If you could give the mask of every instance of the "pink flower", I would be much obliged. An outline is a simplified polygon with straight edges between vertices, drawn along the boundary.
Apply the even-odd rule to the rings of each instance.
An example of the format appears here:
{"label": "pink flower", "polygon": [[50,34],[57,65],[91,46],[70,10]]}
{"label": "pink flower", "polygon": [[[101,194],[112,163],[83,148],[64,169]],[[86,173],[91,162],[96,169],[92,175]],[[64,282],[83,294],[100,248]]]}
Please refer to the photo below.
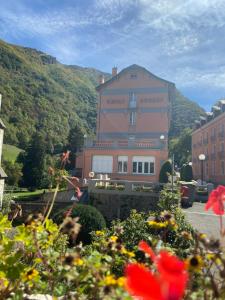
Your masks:
{"label": "pink flower", "polygon": [[225,186],[219,185],[217,188],[212,191],[205,206],[206,211],[207,210],[211,208],[212,208],[215,214],[218,215],[224,215],[224,210],[225,192]]}

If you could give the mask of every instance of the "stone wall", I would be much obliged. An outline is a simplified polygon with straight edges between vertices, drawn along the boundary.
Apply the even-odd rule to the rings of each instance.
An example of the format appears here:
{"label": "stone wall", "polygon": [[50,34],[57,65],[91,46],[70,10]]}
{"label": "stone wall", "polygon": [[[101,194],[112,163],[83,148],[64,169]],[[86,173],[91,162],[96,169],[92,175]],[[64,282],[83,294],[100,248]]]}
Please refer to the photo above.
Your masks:
{"label": "stone wall", "polygon": [[107,221],[111,221],[115,219],[125,219],[129,216],[132,209],[136,209],[138,211],[148,212],[148,211],[156,209],[158,200],[159,199],[159,195],[155,193],[148,193],[148,195],[127,195],[112,193],[93,193],[93,192],[89,194],[90,199],[90,203],[98,209],[103,215]]}
{"label": "stone wall", "polygon": [[[103,215],[105,219],[109,222],[115,219],[119,218],[123,220],[129,216],[131,210],[135,209],[139,211],[147,212],[151,210],[155,210],[156,208],[159,197],[159,193],[146,193],[134,192],[130,195],[115,191],[104,191],[100,190],[99,193],[96,189],[96,191],[89,191],[89,203],[98,209]],[[39,200],[25,201],[17,201],[17,204],[21,204],[23,213],[22,217],[23,221],[29,214],[36,212],[45,212],[46,208],[51,202],[53,197],[53,193],[46,193],[41,196]],[[74,203],[71,199],[73,195],[73,190],[58,192],[52,213],[53,215],[64,208],[69,207]]]}

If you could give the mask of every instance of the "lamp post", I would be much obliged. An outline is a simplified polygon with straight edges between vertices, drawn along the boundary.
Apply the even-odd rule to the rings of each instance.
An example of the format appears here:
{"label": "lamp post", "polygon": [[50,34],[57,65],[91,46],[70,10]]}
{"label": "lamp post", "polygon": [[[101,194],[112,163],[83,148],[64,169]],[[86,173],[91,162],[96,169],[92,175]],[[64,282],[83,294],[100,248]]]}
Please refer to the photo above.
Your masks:
{"label": "lamp post", "polygon": [[203,154],[200,154],[199,157],[198,157],[201,163],[201,182],[203,186],[203,164],[206,158],[207,157]]}
{"label": "lamp post", "polygon": [[86,142],[87,136],[85,133],[83,137],[84,138],[83,153],[83,164],[82,175],[82,179],[84,179],[85,169],[85,154]]}

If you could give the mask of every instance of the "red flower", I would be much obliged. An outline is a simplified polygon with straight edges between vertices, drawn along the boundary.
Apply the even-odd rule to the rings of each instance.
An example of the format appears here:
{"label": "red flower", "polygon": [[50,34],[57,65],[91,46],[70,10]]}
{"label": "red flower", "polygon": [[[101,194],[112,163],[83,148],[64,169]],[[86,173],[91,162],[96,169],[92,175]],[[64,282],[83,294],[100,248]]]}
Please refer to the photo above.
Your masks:
{"label": "red flower", "polygon": [[139,264],[128,264],[125,271],[126,277],[126,286],[129,293],[134,296],[138,297],[142,300],[163,300],[166,298],[163,298],[161,289],[160,284],[157,278],[153,275],[151,271],[144,267]]}
{"label": "red flower", "polygon": [[205,206],[206,211],[207,210],[212,207],[213,210],[216,215],[224,215],[224,203],[223,203],[225,200],[225,186],[219,185],[217,188],[212,191]]}
{"label": "red flower", "polygon": [[161,251],[158,257],[157,258],[156,263],[159,274],[160,279],[163,281],[165,286],[167,287],[169,295],[173,295],[173,297],[167,299],[181,299],[184,293],[188,279],[188,274],[186,270],[185,263],[179,259],[175,256],[165,251]]}
{"label": "red flower", "polygon": [[144,252],[149,255],[149,256],[153,261],[155,258],[155,254],[151,248],[145,241],[141,241],[138,246],[138,248]]}
{"label": "red flower", "polygon": [[172,255],[166,251],[161,251],[159,255],[155,255],[153,251],[146,242],[142,241],[139,244],[139,249],[144,251],[145,253],[149,255],[156,265],[158,273],[154,274],[146,268],[138,264],[134,264],[128,265],[126,269],[127,287],[128,292],[134,296],[138,297],[142,300],[180,300],[184,293],[187,283],[188,279],[188,275],[183,261],[179,260],[176,256]]}

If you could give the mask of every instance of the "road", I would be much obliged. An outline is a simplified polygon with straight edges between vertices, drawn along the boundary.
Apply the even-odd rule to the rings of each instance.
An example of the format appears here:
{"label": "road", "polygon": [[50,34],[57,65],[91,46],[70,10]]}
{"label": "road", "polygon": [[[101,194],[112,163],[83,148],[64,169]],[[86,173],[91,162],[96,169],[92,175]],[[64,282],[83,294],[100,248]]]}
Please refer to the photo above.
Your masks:
{"label": "road", "polygon": [[[219,238],[219,217],[213,214],[212,210],[206,211],[205,211],[204,207],[205,203],[201,203],[195,202],[192,207],[185,209],[182,211],[186,214],[187,218],[194,228],[201,232],[206,234],[210,237]],[[225,217],[224,215],[223,219],[224,225],[225,223]]]}

